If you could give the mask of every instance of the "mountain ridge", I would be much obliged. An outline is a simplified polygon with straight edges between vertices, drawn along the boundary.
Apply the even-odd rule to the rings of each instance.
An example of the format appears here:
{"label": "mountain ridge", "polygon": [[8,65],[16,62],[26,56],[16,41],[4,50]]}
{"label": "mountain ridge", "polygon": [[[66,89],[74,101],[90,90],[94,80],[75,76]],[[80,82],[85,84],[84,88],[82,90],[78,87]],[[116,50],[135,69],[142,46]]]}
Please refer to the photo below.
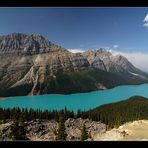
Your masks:
{"label": "mountain ridge", "polygon": [[0,36],[0,96],[34,95],[55,93],[64,94],[94,91],[94,90],[111,88],[119,85],[138,84],[148,83],[148,74],[134,67],[126,58],[121,55],[115,56],[110,52],[101,48],[96,51],[87,51],[83,53],[71,53],[66,49],[54,44],[46,39],[40,35],[30,35],[18,33],[14,33],[4,36]]}
{"label": "mountain ridge", "polygon": [[28,55],[39,54],[51,52],[53,48],[55,51],[61,49],[59,50],[64,50],[66,49],[62,48],[59,46],[52,43],[48,40],[46,39],[40,34],[32,35],[34,34],[29,35],[22,33],[11,33],[11,34],[0,36],[0,54],[4,53],[5,54],[7,53],[21,55]]}

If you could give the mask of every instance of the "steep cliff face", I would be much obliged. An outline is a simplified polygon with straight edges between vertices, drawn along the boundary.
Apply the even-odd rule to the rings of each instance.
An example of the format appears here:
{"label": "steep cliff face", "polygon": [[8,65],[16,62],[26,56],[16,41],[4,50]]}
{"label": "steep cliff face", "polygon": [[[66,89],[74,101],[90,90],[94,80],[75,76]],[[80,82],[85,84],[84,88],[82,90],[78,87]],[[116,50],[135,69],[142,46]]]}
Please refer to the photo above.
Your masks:
{"label": "steep cliff face", "polygon": [[[125,58],[120,55],[116,56],[112,55],[111,53],[101,49],[97,51],[90,51],[83,53],[72,53],[67,50],[66,49],[52,43],[40,35],[29,35],[18,33],[12,33],[12,34],[0,37],[0,96],[32,95],[46,94],[51,93],[60,93],[65,94],[69,93],[86,92],[94,90],[101,89],[110,88],[118,85],[127,84],[139,84],[143,83],[148,82],[148,75],[145,73],[137,69]],[[124,73],[128,74],[126,78],[123,74]]]}
{"label": "steep cliff face", "polygon": [[[77,72],[81,69],[86,69],[89,65],[89,61],[80,54],[73,54],[65,49],[50,42],[40,35],[30,35],[30,36],[23,34],[18,33],[14,33],[9,35],[0,37],[0,86],[4,86],[0,88],[0,95],[4,96],[19,95],[29,95],[27,94],[33,95],[51,93],[70,93],[73,88],[77,86],[70,76],[73,71]],[[74,89],[73,92],[77,92]]]}
{"label": "steep cliff face", "polygon": [[29,55],[38,54],[47,53],[51,51],[65,50],[60,47],[51,43],[50,41],[46,40],[43,36],[39,34],[40,35],[29,35],[18,33],[13,33],[5,36],[1,36],[0,39],[0,53],[3,54],[8,54],[25,55]]}

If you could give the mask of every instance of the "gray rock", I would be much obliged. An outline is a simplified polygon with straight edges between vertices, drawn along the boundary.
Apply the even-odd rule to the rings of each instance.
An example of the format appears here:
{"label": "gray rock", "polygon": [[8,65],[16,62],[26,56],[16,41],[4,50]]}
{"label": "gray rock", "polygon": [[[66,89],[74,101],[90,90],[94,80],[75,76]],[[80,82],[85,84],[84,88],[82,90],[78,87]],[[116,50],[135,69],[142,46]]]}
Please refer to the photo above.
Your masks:
{"label": "gray rock", "polygon": [[[40,35],[30,35],[19,33],[14,33],[4,36],[0,36],[0,96],[15,96],[34,95],[56,93],[69,93],[86,92],[94,90],[103,89],[108,87],[105,81],[101,79],[95,70],[100,70],[106,72],[106,78],[109,82],[113,80],[108,77],[110,77],[109,72],[116,74],[124,78],[125,74],[127,76],[128,84],[143,83],[148,82],[148,74],[141,71],[136,68],[124,57],[120,55],[114,55],[110,52],[106,50],[102,49],[95,51],[89,51],[82,53],[72,53],[67,50],[66,49],[52,43]],[[92,86],[90,88],[90,82]],[[95,74],[92,73],[95,71]]]}
{"label": "gray rock", "polygon": [[[91,138],[87,139],[90,140],[96,134],[100,133],[100,134],[104,132],[106,129],[106,125],[99,122],[92,121],[88,119],[84,119],[80,118],[76,119],[69,118],[69,119],[65,121],[65,124],[67,136],[66,140],[69,141],[79,141],[81,136],[81,130],[84,124],[86,125],[86,129],[90,134]],[[33,121],[29,121],[25,122],[26,131],[26,135],[28,139],[33,140],[41,140],[54,141],[56,137],[55,132],[57,131],[58,127],[58,123],[53,120],[35,120]],[[6,141],[11,140],[9,137],[10,131],[10,127],[13,122],[12,121],[8,121],[10,122],[3,124],[2,122],[0,125],[0,140],[2,141]]]}

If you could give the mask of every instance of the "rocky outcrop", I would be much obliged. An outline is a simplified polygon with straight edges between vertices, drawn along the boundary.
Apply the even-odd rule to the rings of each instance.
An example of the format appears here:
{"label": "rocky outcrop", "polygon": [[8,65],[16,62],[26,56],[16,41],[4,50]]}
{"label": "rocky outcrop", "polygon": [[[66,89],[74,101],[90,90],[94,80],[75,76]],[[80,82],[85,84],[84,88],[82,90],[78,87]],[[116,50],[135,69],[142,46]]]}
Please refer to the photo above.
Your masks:
{"label": "rocky outcrop", "polygon": [[[41,120],[37,119],[33,121],[26,121],[25,124],[26,131],[26,135],[29,140],[36,141],[55,141],[56,137],[56,135],[55,134],[58,128],[58,123],[54,120]],[[101,134],[105,132],[106,130],[106,126],[105,124],[87,119],[85,119],[79,118],[75,119],[70,118],[65,121],[65,124],[67,136],[66,140],[69,141],[76,141],[80,140],[81,134],[81,130],[83,126],[84,123],[89,134],[89,138],[90,140],[93,139],[94,136],[99,133]],[[10,127],[13,123],[13,121],[8,121],[4,123],[1,122],[0,125],[0,140],[4,141],[11,140],[9,137],[10,131]]]}
{"label": "rocky outcrop", "polygon": [[36,119],[38,120],[26,122],[25,121],[26,129],[27,134],[26,135],[28,139],[33,140],[44,140],[42,141],[47,140],[54,141],[56,137],[56,135],[55,134],[58,127],[58,123],[53,120],[47,121],[49,120],[45,120],[43,121]]}
{"label": "rocky outcrop", "polygon": [[14,96],[33,95],[37,95],[55,93],[65,94],[83,92],[93,91],[94,90],[111,88],[118,85],[133,84],[140,84],[148,82],[148,74],[144,73],[133,66],[127,59],[120,55],[115,56],[110,52],[103,49],[100,49],[96,51],[90,51],[82,53],[72,53],[67,50],[66,49],[52,43],[40,35],[29,35],[18,33],[13,33],[8,35],[0,37],[0,96],[3,97]]}
{"label": "rocky outcrop", "polygon": [[86,128],[87,131],[90,139],[92,139],[95,135],[99,133],[101,134],[105,132],[106,130],[106,125],[102,123],[94,121],[92,121],[88,119],[84,119],[80,118],[76,119],[69,118],[65,123],[66,131],[67,135],[68,133],[67,140],[80,140],[81,135],[81,131],[84,124],[85,124]]}
{"label": "rocky outcrop", "polygon": [[[146,120],[142,120],[130,122],[128,122],[122,125],[117,128],[113,128],[113,129],[107,131],[106,129],[106,125],[105,124],[87,119],[78,118],[76,119],[69,118],[69,119],[65,121],[65,124],[67,136],[67,141],[80,141],[81,134],[81,130],[84,123],[89,136],[90,137],[86,140],[93,141],[147,141],[148,139],[148,134],[147,129],[148,131],[148,121]],[[53,120],[41,120],[37,119],[32,121],[25,121],[26,135],[28,139],[28,140],[35,141],[55,141],[56,137],[55,133],[58,127],[58,123]],[[9,138],[10,132],[11,132],[10,127],[13,123],[13,121],[12,120],[11,120],[4,121],[0,121],[0,141],[10,141],[11,139]]]}
{"label": "rocky outcrop", "polygon": [[12,139],[9,138],[10,132],[11,132],[10,127],[13,123],[13,121],[8,121],[6,122],[0,121],[0,141],[8,141]]}

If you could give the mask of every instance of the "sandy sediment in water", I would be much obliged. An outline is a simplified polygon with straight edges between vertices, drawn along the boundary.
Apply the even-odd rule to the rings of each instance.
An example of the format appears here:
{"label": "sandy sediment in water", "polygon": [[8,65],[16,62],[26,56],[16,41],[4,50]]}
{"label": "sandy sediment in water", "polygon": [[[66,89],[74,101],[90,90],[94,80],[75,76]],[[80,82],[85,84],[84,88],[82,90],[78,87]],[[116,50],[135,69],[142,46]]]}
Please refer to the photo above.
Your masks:
{"label": "sandy sediment in water", "polygon": [[0,101],[1,100],[7,99],[4,97],[0,97]]}

